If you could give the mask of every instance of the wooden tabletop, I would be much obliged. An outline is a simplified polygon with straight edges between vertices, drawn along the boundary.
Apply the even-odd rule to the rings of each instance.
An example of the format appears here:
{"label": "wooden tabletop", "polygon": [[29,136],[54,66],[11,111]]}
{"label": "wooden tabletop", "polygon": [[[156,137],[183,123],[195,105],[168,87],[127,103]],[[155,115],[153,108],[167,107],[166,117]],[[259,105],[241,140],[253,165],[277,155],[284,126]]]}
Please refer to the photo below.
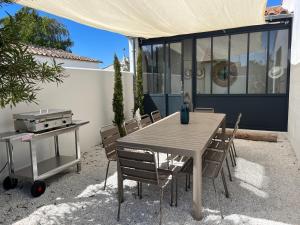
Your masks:
{"label": "wooden tabletop", "polygon": [[144,148],[148,148],[154,151],[167,153],[187,155],[188,156],[193,156],[200,151],[202,155],[213,135],[220,127],[225,119],[225,114],[213,113],[208,113],[190,112],[190,121],[188,125],[184,125],[180,123],[180,113],[177,112],[159,121],[126,136],[118,139],[117,143],[121,145]]}

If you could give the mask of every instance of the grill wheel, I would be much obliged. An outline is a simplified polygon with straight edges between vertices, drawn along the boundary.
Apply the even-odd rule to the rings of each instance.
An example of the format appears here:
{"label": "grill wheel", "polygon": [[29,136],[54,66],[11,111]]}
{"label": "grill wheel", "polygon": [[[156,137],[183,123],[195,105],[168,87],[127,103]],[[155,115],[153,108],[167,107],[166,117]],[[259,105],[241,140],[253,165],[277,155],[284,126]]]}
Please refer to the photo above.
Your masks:
{"label": "grill wheel", "polygon": [[35,181],[32,186],[31,189],[31,195],[34,197],[38,197],[42,195],[45,191],[46,189],[46,185],[44,181]]}
{"label": "grill wheel", "polygon": [[4,179],[3,184],[3,186],[4,190],[8,190],[13,189],[17,186],[18,182],[19,181],[15,178],[11,178],[8,176]]}

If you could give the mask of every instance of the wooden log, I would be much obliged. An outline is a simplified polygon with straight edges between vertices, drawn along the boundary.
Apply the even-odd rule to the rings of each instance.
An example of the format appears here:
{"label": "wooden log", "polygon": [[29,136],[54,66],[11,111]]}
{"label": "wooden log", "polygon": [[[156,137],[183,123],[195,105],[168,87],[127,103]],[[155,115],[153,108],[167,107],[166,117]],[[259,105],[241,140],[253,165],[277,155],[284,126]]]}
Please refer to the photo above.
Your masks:
{"label": "wooden log", "polygon": [[[243,130],[241,130],[241,129],[237,131],[235,138],[240,139],[250,140],[255,141],[260,141],[273,142],[277,142],[278,136],[276,133],[272,132],[265,131]],[[233,129],[226,129],[226,133],[230,135],[233,131]]]}

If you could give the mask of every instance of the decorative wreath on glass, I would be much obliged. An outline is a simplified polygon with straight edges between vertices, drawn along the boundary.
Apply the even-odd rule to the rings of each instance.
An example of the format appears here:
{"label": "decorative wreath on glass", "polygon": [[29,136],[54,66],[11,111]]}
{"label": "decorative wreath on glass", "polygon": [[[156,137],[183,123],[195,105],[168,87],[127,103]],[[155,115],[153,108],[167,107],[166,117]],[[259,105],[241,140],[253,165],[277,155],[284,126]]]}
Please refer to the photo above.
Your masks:
{"label": "decorative wreath on glass", "polygon": [[228,85],[228,79],[230,76],[230,85],[231,85],[236,81],[237,77],[237,68],[235,64],[236,63],[230,62],[230,75],[229,73],[228,66],[228,62],[226,61],[222,61],[214,64],[213,69],[212,78],[214,82],[215,83],[220,86],[223,87],[227,87]]}
{"label": "decorative wreath on glass", "polygon": [[277,79],[281,77],[284,73],[284,71],[283,67],[279,66],[275,66],[271,68],[268,73],[269,78],[273,79]]}
{"label": "decorative wreath on glass", "polygon": [[205,71],[206,73],[205,68],[206,67],[202,66],[201,67],[197,69],[197,79],[200,80],[204,78],[205,76]]}
{"label": "decorative wreath on glass", "polygon": [[186,69],[184,72],[184,78],[187,80],[191,79],[192,74],[192,70],[190,69]]}

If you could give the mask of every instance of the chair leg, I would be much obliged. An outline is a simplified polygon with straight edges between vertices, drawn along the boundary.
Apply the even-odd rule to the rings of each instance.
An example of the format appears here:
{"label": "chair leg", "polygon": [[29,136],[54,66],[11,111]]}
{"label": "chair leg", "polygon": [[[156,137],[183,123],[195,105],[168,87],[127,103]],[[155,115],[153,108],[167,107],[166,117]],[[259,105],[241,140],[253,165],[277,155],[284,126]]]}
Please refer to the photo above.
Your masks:
{"label": "chair leg", "polygon": [[169,158],[169,154],[167,152],[167,164],[168,170],[170,167]]}
{"label": "chair leg", "polygon": [[117,221],[121,220],[120,219],[120,212],[121,204],[122,200],[121,193],[120,189],[118,189],[118,208]]}
{"label": "chair leg", "polygon": [[142,182],[140,182],[139,186],[140,190],[139,191],[139,196],[141,200],[142,198]]}
{"label": "chair leg", "polygon": [[175,207],[177,207],[178,193],[178,184],[177,175],[175,178],[175,186],[176,184],[175,189]]}
{"label": "chair leg", "polygon": [[237,157],[236,148],[235,147],[234,140],[232,143],[235,156]]}
{"label": "chair leg", "polygon": [[105,181],[103,190],[105,190],[106,186],[107,179],[108,173],[110,162],[110,160],[108,160],[106,172]]}
{"label": "chair leg", "polygon": [[162,223],[162,208],[163,194],[163,190],[161,187],[160,192],[160,223],[159,224],[161,225]]}
{"label": "chair leg", "polygon": [[229,153],[232,165],[233,168],[235,166],[232,155],[230,149],[229,149],[228,153],[229,151]]}
{"label": "chair leg", "polygon": [[190,190],[191,186],[191,176],[192,175],[188,174],[188,187]]}
{"label": "chair leg", "polygon": [[139,197],[140,195],[140,182],[137,182],[137,191]]}
{"label": "chair leg", "polygon": [[236,165],[236,161],[235,156],[232,145],[231,144],[230,149],[233,160],[235,167]]}
{"label": "chair leg", "polygon": [[216,188],[215,183],[213,178],[212,180],[214,189],[216,198],[217,198],[218,205],[220,210],[221,218],[223,219],[224,218],[223,215],[221,206],[219,196],[216,190]]}
{"label": "chair leg", "polygon": [[187,193],[188,190],[188,174],[186,174],[186,178],[185,189]]}
{"label": "chair leg", "polygon": [[173,182],[174,178],[173,176],[172,178],[170,187],[171,189],[170,193],[171,191],[171,198],[170,205],[172,208],[173,204],[173,192],[174,180]]}
{"label": "chair leg", "polygon": [[227,156],[225,157],[226,163],[226,164],[229,176],[229,180],[232,181],[232,178],[230,169],[228,161]]}
{"label": "chair leg", "polygon": [[226,181],[224,173],[223,168],[221,170],[221,176],[224,188],[225,192],[226,199],[227,198],[229,198],[229,194],[228,189],[226,182]]}
{"label": "chair leg", "polygon": [[159,166],[160,165],[159,160],[159,153],[157,153],[157,165]]}

